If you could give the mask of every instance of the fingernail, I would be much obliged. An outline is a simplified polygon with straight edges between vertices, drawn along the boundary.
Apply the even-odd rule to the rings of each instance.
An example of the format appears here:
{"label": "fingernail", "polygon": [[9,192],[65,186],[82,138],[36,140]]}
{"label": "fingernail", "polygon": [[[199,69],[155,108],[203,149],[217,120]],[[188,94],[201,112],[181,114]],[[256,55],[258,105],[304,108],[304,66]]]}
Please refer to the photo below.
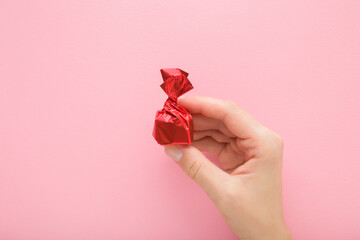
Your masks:
{"label": "fingernail", "polygon": [[181,146],[168,145],[164,147],[165,152],[169,157],[173,159],[177,162],[182,158],[183,153],[182,148]]}

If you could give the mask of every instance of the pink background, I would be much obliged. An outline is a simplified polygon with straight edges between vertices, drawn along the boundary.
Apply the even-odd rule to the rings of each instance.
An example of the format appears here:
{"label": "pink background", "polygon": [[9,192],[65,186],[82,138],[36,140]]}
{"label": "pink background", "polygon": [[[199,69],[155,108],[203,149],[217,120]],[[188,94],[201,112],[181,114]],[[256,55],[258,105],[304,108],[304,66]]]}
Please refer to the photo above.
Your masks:
{"label": "pink background", "polygon": [[189,77],[195,87],[190,93],[234,100],[265,125],[281,134],[285,140],[284,179],[284,206],[287,221],[295,239],[359,239],[360,205],[360,95],[360,0],[192,1],[22,1],[0,0],[0,240],[104,239],[236,239],[214,206],[198,186],[186,177],[178,166],[164,155],[163,150],[151,136],[155,112],[161,108],[166,96],[159,86],[162,80],[158,69],[165,67],[179,67],[190,73]]}

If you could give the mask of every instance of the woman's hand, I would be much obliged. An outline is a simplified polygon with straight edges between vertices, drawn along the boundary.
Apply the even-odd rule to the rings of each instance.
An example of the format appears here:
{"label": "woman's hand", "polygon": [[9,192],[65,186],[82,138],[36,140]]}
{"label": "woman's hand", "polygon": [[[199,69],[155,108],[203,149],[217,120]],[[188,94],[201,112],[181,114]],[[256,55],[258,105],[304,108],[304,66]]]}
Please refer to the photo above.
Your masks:
{"label": "woman's hand", "polygon": [[[165,146],[165,152],[177,162],[187,174],[203,188],[222,214],[227,223],[237,236],[243,239],[292,239],[284,221],[282,206],[281,181],[283,142],[281,137],[260,124],[246,112],[232,102],[207,97],[193,96],[178,98],[178,103],[193,114],[194,128],[194,140],[192,144],[187,146],[177,145],[171,145]],[[217,157],[223,170],[216,166],[203,155],[201,151],[207,152]]]}

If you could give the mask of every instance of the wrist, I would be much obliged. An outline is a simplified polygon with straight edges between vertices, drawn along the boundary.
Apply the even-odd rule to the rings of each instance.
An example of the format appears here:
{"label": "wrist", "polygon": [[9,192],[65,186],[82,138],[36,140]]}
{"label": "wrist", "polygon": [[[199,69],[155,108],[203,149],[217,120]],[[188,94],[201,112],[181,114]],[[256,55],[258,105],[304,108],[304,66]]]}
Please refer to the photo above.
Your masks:
{"label": "wrist", "polygon": [[291,234],[288,228],[284,222],[280,222],[282,223],[274,224],[268,232],[266,235],[266,233],[260,238],[258,239],[284,240],[291,240]]}
{"label": "wrist", "polygon": [[286,240],[290,240],[292,239],[291,234],[288,228],[285,224],[282,224],[282,227],[279,228],[279,232],[277,237],[276,239]]}
{"label": "wrist", "polygon": [[246,230],[251,230],[248,232],[244,231],[244,229],[235,229],[234,231],[237,236],[241,239],[251,239],[258,240],[256,239],[263,240],[290,240],[292,239],[291,234],[285,223],[280,223],[272,222],[274,223],[270,226],[262,227],[259,226],[254,229],[247,228]]}

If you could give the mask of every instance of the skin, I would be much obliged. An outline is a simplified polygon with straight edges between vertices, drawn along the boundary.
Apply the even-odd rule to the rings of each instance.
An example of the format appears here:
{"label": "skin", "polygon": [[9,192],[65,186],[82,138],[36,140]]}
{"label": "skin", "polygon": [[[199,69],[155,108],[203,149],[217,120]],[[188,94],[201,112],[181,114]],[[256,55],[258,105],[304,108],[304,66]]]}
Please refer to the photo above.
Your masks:
{"label": "skin", "polygon": [[[284,143],[279,135],[263,126],[246,112],[230,101],[198,96],[186,96],[178,99],[178,104],[184,107],[193,115],[194,127],[194,142],[190,145],[171,145],[165,146],[165,153],[175,160],[188,176],[194,180],[207,194],[219,210],[226,222],[237,236],[241,239],[292,239],[284,220],[282,204],[281,181],[283,150]],[[202,152],[207,152],[217,157],[222,169],[219,168],[206,158]]]}

